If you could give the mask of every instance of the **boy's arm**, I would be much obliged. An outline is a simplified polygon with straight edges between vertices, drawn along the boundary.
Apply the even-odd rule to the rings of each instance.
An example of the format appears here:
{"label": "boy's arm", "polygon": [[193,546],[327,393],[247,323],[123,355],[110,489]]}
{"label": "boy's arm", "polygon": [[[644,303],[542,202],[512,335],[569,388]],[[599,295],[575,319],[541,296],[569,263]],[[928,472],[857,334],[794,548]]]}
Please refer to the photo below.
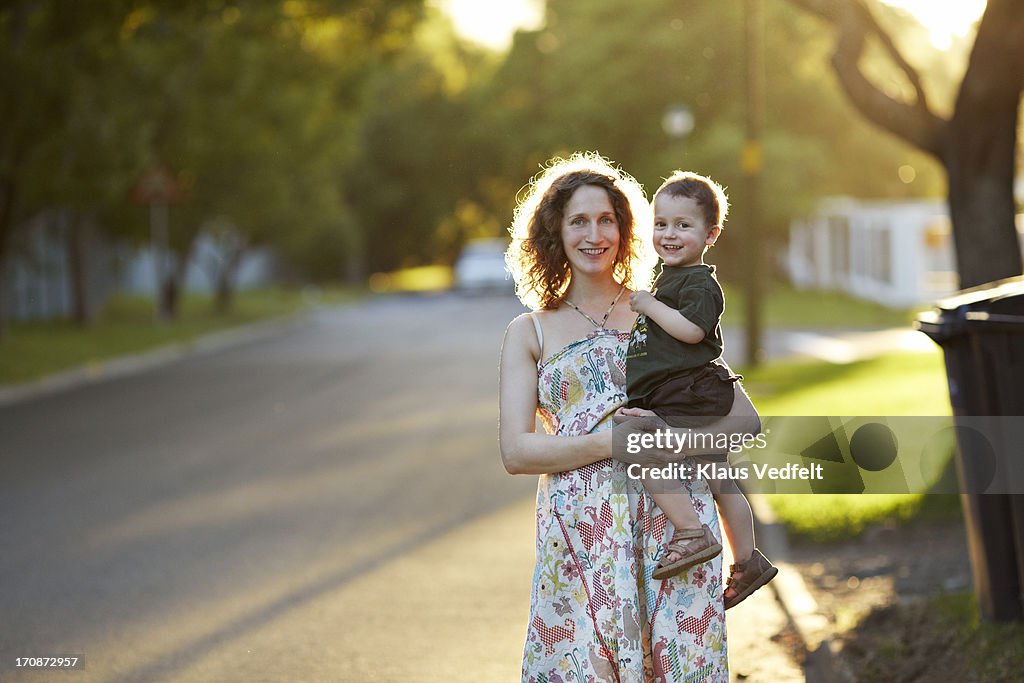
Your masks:
{"label": "boy's arm", "polygon": [[639,291],[631,294],[630,305],[632,310],[644,314],[655,322],[673,337],[685,343],[696,344],[703,340],[706,334],[702,328],[683,315],[677,310],[658,300],[648,292]]}

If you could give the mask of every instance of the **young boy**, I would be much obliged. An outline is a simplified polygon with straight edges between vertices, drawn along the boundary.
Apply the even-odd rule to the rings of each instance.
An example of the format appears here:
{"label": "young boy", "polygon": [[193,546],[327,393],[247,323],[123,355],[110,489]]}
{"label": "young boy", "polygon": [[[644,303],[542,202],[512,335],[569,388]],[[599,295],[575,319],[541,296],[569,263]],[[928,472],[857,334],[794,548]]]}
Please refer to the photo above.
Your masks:
{"label": "young boy", "polygon": [[[627,358],[628,404],[619,414],[639,414],[633,408],[651,410],[675,427],[691,427],[710,424],[731,412],[737,378],[715,360],[721,356],[723,345],[719,323],[724,307],[724,294],[714,275],[714,267],[703,264],[704,252],[717,241],[729,207],[723,189],[710,178],[678,171],[664,182],[654,195],[654,247],[664,264],[653,294],[639,290],[630,297],[631,308],[640,314],[633,328]],[[776,576],[777,570],[755,546],[750,505],[733,480],[710,478],[708,482],[722,516],[735,559],[724,596],[726,609],[733,607]],[[674,533],[653,576],[662,580],[717,556],[723,548],[706,525],[702,525],[681,483],[659,481],[659,490],[647,489],[674,526]],[[712,461],[727,465],[727,454],[694,458],[696,464]]]}

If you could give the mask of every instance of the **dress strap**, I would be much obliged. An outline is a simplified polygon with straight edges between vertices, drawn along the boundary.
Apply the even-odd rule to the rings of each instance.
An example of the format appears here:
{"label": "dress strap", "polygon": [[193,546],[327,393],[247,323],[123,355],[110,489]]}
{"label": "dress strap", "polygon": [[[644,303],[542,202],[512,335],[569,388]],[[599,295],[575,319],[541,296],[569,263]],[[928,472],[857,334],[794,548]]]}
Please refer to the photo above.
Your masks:
{"label": "dress strap", "polygon": [[540,358],[543,358],[543,335],[542,328],[538,319],[535,313],[531,312],[528,314],[533,322],[537,337],[539,345],[540,351]]}

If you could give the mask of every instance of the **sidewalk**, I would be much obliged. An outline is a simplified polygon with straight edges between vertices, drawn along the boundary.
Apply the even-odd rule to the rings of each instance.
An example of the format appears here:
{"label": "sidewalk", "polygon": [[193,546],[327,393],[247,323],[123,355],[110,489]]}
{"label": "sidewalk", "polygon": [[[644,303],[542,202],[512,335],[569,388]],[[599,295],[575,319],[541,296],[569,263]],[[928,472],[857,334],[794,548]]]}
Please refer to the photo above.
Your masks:
{"label": "sidewalk", "polygon": [[[867,359],[894,351],[933,352],[937,347],[926,335],[908,327],[897,328],[857,330],[825,329],[800,329],[770,328],[765,330],[762,343],[766,360],[797,356],[812,358],[832,363],[844,364]],[[745,361],[746,347],[745,331],[738,327],[723,328],[723,337],[726,341],[725,359],[732,365],[740,365]]]}

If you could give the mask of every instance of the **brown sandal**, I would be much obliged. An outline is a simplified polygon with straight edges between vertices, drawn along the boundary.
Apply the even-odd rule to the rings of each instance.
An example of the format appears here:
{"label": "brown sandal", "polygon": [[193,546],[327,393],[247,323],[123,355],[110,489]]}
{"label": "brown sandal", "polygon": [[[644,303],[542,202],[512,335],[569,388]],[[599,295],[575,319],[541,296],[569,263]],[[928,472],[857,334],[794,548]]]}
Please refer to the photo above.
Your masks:
{"label": "brown sandal", "polygon": [[777,575],[778,570],[756,547],[747,561],[734,563],[730,568],[730,575],[726,582],[727,588],[731,588],[736,594],[731,598],[725,597],[725,609],[730,609],[749,597],[752,593],[772,580]]}
{"label": "brown sandal", "polygon": [[665,564],[659,562],[653,573],[653,578],[661,580],[681,573],[691,567],[709,560],[721,553],[723,547],[715,538],[706,524],[699,528],[677,529],[670,540],[666,547],[666,558],[669,553],[675,552],[679,557],[675,561]]}

